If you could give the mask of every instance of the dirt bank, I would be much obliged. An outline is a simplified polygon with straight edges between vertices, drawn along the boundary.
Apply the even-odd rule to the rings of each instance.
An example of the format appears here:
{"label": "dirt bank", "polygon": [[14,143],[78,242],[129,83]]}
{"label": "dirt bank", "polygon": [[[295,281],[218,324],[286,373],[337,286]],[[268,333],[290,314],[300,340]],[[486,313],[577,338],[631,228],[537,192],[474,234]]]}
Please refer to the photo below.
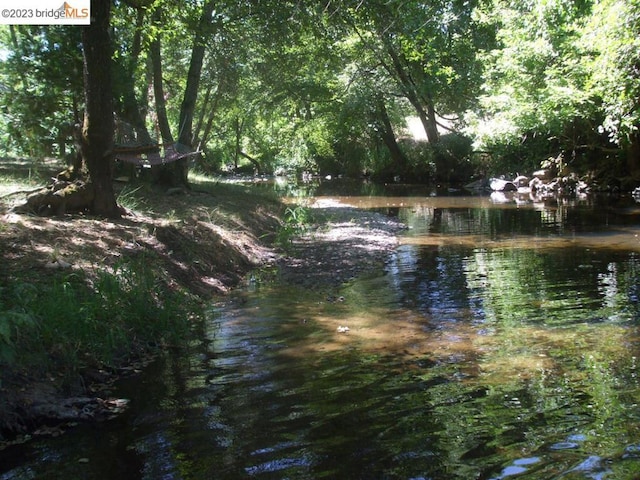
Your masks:
{"label": "dirt bank", "polygon": [[[225,293],[241,284],[252,270],[266,265],[278,271],[279,280],[309,287],[335,287],[360,274],[381,269],[396,244],[396,233],[403,228],[399,222],[376,213],[363,211],[330,202],[317,203],[310,206],[314,223],[304,234],[291,238],[284,249],[275,242],[285,207],[272,197],[238,185],[213,184],[196,186],[195,190],[175,197],[144,189],[127,194],[131,214],[118,221],[109,221],[77,215],[48,218],[11,213],[9,204],[0,205],[0,288],[15,281],[36,285],[79,272],[90,281],[99,271],[111,269],[130,258],[142,257],[159,272],[159,280],[171,286],[187,290],[203,301]],[[134,371],[143,366],[147,352],[129,352],[119,364],[111,365],[109,369],[81,368],[74,382],[57,376],[45,366],[35,369],[4,362],[0,382],[0,445],[27,439],[29,434],[56,434],[70,422],[103,418],[123,407],[121,403],[110,401],[112,383],[120,375]]]}
{"label": "dirt bank", "polygon": [[[21,196],[5,196],[0,204],[0,441],[26,438],[27,433],[56,431],[58,424],[104,417],[113,405],[102,402],[111,395],[111,385],[119,376],[139,369],[164,344],[149,339],[123,344],[117,357],[105,364],[94,356],[95,345],[76,354],[72,361],[60,353],[75,347],[72,337],[66,345],[41,346],[23,340],[28,328],[39,328],[52,320],[44,316],[29,319],[29,325],[20,324],[20,315],[30,315],[15,296],[16,286],[22,285],[30,292],[38,292],[55,283],[63,284],[71,279],[84,282],[90,291],[102,272],[117,273],[129,262],[143,262],[154,272],[156,284],[161,284],[163,290],[187,292],[195,303],[217,295],[224,294],[242,282],[249,271],[277,260],[278,254],[273,243],[281,221],[283,206],[275,197],[256,192],[241,186],[210,183],[195,185],[193,191],[171,196],[147,187],[121,186],[121,200],[130,213],[118,221],[105,220],[79,214],[47,217],[16,213],[11,209]],[[26,351],[39,348],[43,351]]]}

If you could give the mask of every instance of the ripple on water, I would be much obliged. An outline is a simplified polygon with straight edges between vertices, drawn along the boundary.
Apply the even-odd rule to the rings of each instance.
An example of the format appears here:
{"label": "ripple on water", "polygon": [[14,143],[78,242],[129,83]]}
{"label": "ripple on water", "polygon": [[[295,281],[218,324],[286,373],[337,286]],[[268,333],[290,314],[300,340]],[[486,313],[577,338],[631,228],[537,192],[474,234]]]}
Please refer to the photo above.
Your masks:
{"label": "ripple on water", "polygon": [[603,465],[603,460],[600,456],[592,455],[586,459],[567,472],[567,473],[578,472],[589,476],[587,478],[595,480],[600,480],[609,476],[612,472],[610,469]]}
{"label": "ripple on water", "polygon": [[281,458],[267,461],[263,463],[244,468],[248,475],[253,476],[259,475],[267,473],[281,472],[285,470],[305,470],[313,465],[313,461],[305,456],[294,458]]}

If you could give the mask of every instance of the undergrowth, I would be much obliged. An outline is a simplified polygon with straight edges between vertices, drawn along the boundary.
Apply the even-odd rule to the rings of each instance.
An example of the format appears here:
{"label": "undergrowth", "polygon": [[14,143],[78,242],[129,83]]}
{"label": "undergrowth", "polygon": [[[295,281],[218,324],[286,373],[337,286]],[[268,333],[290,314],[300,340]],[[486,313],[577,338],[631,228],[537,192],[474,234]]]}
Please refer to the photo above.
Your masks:
{"label": "undergrowth", "polygon": [[178,344],[188,334],[190,319],[199,314],[199,304],[185,293],[170,288],[155,275],[143,260],[120,264],[110,271],[100,270],[92,279],[79,272],[56,276],[45,283],[23,281],[3,286],[0,292],[0,359],[1,373],[7,367],[17,370],[37,368],[44,365],[59,376],[73,375],[84,368],[109,368],[126,363],[131,355],[138,354],[163,346]]}
{"label": "undergrowth", "polygon": [[302,234],[308,230],[310,226],[314,223],[314,219],[312,209],[304,205],[296,205],[291,207],[287,207],[284,213],[283,223],[278,231],[276,240],[282,247],[286,247],[291,241],[293,237]]}

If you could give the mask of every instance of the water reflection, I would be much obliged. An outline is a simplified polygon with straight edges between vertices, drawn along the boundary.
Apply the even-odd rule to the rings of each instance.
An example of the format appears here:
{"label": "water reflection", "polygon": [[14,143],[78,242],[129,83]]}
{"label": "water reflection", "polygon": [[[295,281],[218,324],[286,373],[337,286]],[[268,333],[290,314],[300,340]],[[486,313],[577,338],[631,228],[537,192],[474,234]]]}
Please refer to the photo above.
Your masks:
{"label": "water reflection", "polygon": [[202,340],[189,355],[168,356],[147,376],[128,385],[134,409],[113,423],[71,432],[63,438],[31,443],[0,475],[0,479],[49,478],[236,479],[240,478],[493,479],[521,478],[631,479],[640,477],[639,264],[637,229],[633,215],[591,204],[551,205],[495,204],[484,198],[408,197],[339,197],[331,201],[380,210],[398,216],[411,227],[381,275],[358,279],[337,292],[311,291],[278,285],[264,285],[214,306]]}

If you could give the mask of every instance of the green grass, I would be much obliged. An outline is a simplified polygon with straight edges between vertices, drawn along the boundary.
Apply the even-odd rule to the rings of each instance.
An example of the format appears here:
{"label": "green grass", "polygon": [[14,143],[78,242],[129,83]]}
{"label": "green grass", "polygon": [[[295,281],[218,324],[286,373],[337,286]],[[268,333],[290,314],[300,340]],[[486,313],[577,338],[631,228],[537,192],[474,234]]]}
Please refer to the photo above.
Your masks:
{"label": "green grass", "polygon": [[312,209],[304,205],[296,205],[291,207],[287,207],[284,213],[284,217],[283,224],[277,234],[277,241],[284,249],[289,244],[294,236],[302,234],[308,230],[310,226],[314,223],[314,219]]}
{"label": "green grass", "polygon": [[132,355],[140,355],[163,346],[179,344],[189,333],[190,319],[199,313],[199,303],[185,293],[169,289],[147,266],[147,262],[141,261],[120,264],[112,271],[99,271],[91,281],[82,274],[74,273],[56,277],[45,283],[17,282],[0,290],[0,365],[16,369],[47,370],[38,372],[69,376],[76,374],[84,367],[110,368],[127,363]]}
{"label": "green grass", "polygon": [[[152,250],[144,256],[131,257],[114,266],[103,266],[99,249],[105,248],[104,256],[110,258],[108,246],[92,245],[94,232],[79,232],[80,244],[86,240],[87,255],[73,248],[66,238],[62,240],[67,254],[81,256],[86,264],[97,265],[94,270],[64,269],[41,270],[45,250],[29,251],[33,256],[32,263],[18,262],[27,268],[0,271],[0,381],[9,379],[13,373],[25,373],[32,378],[46,378],[50,374],[76,380],[84,368],[117,368],[146,354],[160,351],[163,347],[187,345],[199,315],[203,299],[187,292],[189,285],[184,279],[168,278],[166,252]],[[164,222],[182,220],[189,222],[206,221],[229,230],[255,230],[257,235],[273,233],[278,225],[279,204],[275,195],[266,190],[258,196],[248,187],[220,182],[214,178],[199,175],[192,179],[194,191],[184,197],[166,196],[164,192],[145,184],[118,185],[118,203],[132,211],[160,218]],[[19,169],[7,163],[0,172],[0,193],[4,185],[13,190],[24,190],[33,180],[32,170]],[[288,217],[288,232],[297,231],[303,223],[303,210],[291,207]],[[23,230],[7,226],[0,222],[0,230],[22,242]],[[0,207],[9,207],[19,196],[12,195],[4,200],[0,199]],[[56,232],[57,226],[45,220],[39,222],[43,228]],[[38,240],[48,247],[45,231]],[[192,242],[186,242],[180,249],[188,249]],[[48,255],[59,256],[55,250]]]}
{"label": "green grass", "polygon": [[136,211],[146,205],[142,197],[142,193],[140,191],[143,186],[141,185],[135,186],[125,185],[120,191],[117,196],[116,200],[119,205],[131,211]]}

